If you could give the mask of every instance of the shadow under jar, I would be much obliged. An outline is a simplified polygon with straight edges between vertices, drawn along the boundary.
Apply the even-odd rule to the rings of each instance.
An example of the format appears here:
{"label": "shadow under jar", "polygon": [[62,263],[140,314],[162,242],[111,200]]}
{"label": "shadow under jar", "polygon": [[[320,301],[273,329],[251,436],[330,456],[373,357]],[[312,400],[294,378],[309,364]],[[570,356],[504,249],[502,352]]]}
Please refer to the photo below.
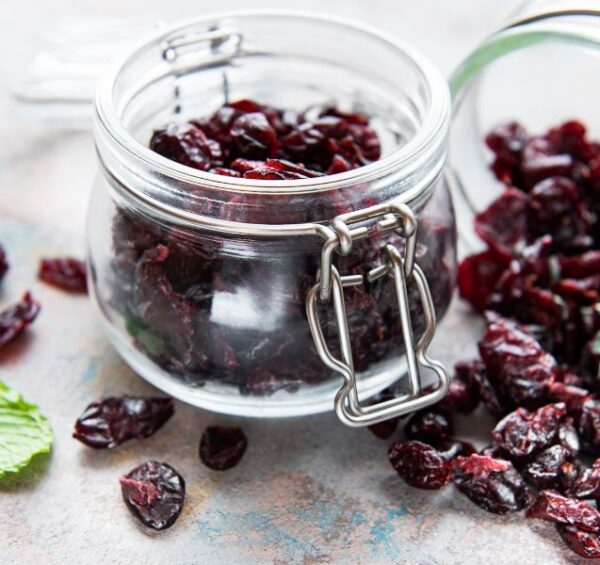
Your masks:
{"label": "shadow under jar", "polygon": [[[294,416],[332,410],[335,400],[349,408],[397,381],[402,386],[408,369],[412,387],[404,398],[427,404],[444,395],[448,383],[442,368],[432,362],[441,376],[435,395],[422,395],[418,365],[428,364],[425,352],[435,320],[443,315],[451,299],[455,276],[455,220],[445,176],[446,144],[450,106],[447,84],[435,68],[410,48],[375,31],[347,22],[289,13],[234,13],[181,23],[152,36],[104,75],[99,85],[95,109],[95,137],[101,166],[89,208],[88,235],[91,288],[112,342],[130,366],[151,383],[182,400],[217,412],[260,417]],[[382,159],[355,170],[316,178],[278,181],[224,177],[182,166],[147,149],[152,132],[168,123],[206,116],[227,102],[246,98],[293,111],[330,106],[366,114],[382,143]],[[347,373],[318,353],[307,316],[307,298],[312,291],[323,341]],[[427,316],[422,305],[428,296],[413,275],[418,269],[428,282],[433,311]],[[388,410],[363,419],[342,419],[351,425],[363,425],[395,415]],[[403,283],[407,290],[406,310],[398,306]],[[406,252],[416,240],[414,270]],[[388,257],[390,245],[399,252],[396,263]],[[340,318],[348,327],[348,343],[340,329]],[[416,232],[412,234],[408,217],[415,217]],[[405,267],[393,278],[395,264]],[[338,392],[345,378],[346,396]],[[332,268],[325,265],[330,252]]]}

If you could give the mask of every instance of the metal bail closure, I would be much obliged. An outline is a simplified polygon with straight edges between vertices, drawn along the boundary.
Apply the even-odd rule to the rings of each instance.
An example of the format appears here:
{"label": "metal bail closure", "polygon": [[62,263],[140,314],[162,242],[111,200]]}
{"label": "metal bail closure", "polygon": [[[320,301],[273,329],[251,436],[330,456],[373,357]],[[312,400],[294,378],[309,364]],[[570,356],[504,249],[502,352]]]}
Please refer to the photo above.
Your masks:
{"label": "metal bail closure", "polygon": [[[335,245],[329,240],[324,246],[320,279],[307,296],[306,309],[312,336],[321,359],[328,367],[342,375],[345,383],[335,396],[335,411],[342,422],[353,427],[367,426],[421,409],[438,401],[446,395],[449,382],[447,374],[442,364],[428,357],[427,350],[435,333],[436,319],[432,298],[426,278],[420,267],[414,263],[417,225],[413,213],[406,205],[392,202],[336,217],[333,224],[337,236]],[[381,232],[394,230],[406,239],[404,257],[396,246],[389,244],[382,250],[382,264],[366,274],[369,282],[388,275],[393,279],[395,287],[407,364],[409,392],[390,400],[369,406],[361,406],[359,401],[344,299],[344,287],[363,285],[363,275],[341,276],[331,262],[332,251],[338,249],[343,256],[350,253],[353,240],[366,237],[369,229],[365,226],[350,228],[349,224],[378,218],[376,225]],[[319,299],[328,300],[333,297],[333,305],[338,329],[342,359],[337,359],[331,354],[322,331],[317,308]],[[424,332],[415,345],[408,299],[407,280],[414,282],[418,291],[426,323]],[[421,382],[420,367],[426,367],[437,375],[437,385],[432,392],[424,393]],[[330,280],[322,281],[328,271]]]}

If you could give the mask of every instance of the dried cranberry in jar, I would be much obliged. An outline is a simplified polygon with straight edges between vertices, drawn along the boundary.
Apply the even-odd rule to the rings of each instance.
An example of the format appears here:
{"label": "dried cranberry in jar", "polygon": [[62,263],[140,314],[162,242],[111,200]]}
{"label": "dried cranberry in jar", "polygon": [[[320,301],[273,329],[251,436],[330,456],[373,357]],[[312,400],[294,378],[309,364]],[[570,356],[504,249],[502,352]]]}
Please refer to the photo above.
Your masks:
{"label": "dried cranberry in jar", "polygon": [[519,511],[529,506],[532,500],[532,492],[510,461],[474,454],[468,457],[457,457],[453,463],[453,481],[455,486],[473,502],[489,512],[500,514]]}
{"label": "dried cranberry in jar", "polygon": [[92,448],[113,448],[128,440],[136,438],[140,439],[149,437],[157,431],[170,419],[174,412],[174,401],[169,398],[148,398],[124,396],[122,397],[107,397],[99,401],[95,401],[88,405],[76,422],[73,437]]}
{"label": "dried cranberry in jar", "polygon": [[120,478],[120,482],[123,498],[131,513],[146,526],[155,530],[163,530],[172,526],[179,516],[183,507],[185,496],[185,481],[177,471],[168,464],[155,461],[149,461],[140,465],[124,476]]}
{"label": "dried cranberry in jar", "polygon": [[0,312],[0,349],[20,336],[25,330],[36,318],[39,313],[41,308],[39,304],[32,296],[29,292],[26,292],[19,302]]}
{"label": "dried cranberry in jar", "polygon": [[86,265],[83,261],[69,257],[62,258],[44,259],[40,260],[38,275],[41,280],[49,284],[70,292],[79,293],[87,293]]}
{"label": "dried cranberry in jar", "polygon": [[413,487],[430,490],[437,490],[444,486],[450,479],[451,469],[450,464],[434,447],[418,441],[397,441],[390,448],[388,454],[390,462],[400,477],[404,479],[406,483]]}
{"label": "dried cranberry in jar", "polygon": [[211,469],[219,471],[227,470],[236,466],[242,458],[247,448],[247,439],[243,431],[238,427],[208,426],[201,439],[199,450],[200,458],[205,465]]}

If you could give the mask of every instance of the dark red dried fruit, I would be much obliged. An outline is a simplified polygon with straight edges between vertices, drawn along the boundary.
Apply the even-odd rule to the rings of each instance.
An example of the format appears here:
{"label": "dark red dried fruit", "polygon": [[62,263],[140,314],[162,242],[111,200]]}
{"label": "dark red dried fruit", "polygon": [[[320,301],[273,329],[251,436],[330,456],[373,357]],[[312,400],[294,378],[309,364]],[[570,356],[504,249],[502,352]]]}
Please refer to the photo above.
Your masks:
{"label": "dark red dried fruit", "polygon": [[39,313],[41,307],[33,298],[29,292],[26,292],[21,299],[21,301],[9,307],[0,313],[0,349],[20,336],[23,332],[35,319]]}
{"label": "dark red dried fruit", "polygon": [[487,307],[488,299],[496,286],[500,277],[505,270],[508,264],[506,258],[500,255],[496,251],[488,250],[481,253],[469,256],[462,261],[458,268],[457,281],[461,297],[466,300],[479,312],[484,312]]}
{"label": "dark red dried fruit", "polygon": [[594,559],[600,559],[600,535],[580,530],[573,526],[563,525],[556,526],[558,532],[565,543],[572,551],[585,558]]}
{"label": "dark red dried fruit", "polygon": [[581,438],[586,445],[591,448],[596,450],[600,449],[600,402],[593,399],[588,399],[583,403],[580,417],[578,430]]}
{"label": "dark red dried fruit", "polygon": [[574,526],[580,530],[597,533],[600,532],[600,512],[588,503],[584,501],[565,497],[556,492],[549,490],[545,490],[540,492],[535,502],[529,509],[527,513],[527,517],[540,519],[556,523]]}
{"label": "dark red dried fruit", "polygon": [[566,417],[566,407],[562,402],[545,406],[533,413],[521,408],[514,411],[498,423],[492,433],[496,445],[512,459],[518,460],[530,458],[558,441],[560,428]]}
{"label": "dark red dried fruit", "polygon": [[503,514],[519,511],[530,505],[532,498],[532,492],[510,461],[474,454],[467,457],[457,457],[453,463],[453,481],[458,490],[464,494],[477,505],[492,513]]}
{"label": "dark red dried fruit", "polygon": [[140,439],[150,437],[164,425],[174,413],[174,401],[169,398],[149,398],[125,396],[121,397],[109,397],[90,403],[76,422],[73,437],[92,448],[113,448],[128,440],[136,438]]}
{"label": "dark red dried fruit", "polygon": [[120,482],[123,499],[132,514],[146,526],[155,530],[163,530],[172,526],[180,514],[183,507],[185,496],[185,481],[177,471],[168,464],[155,461],[149,461],[140,465],[124,476],[120,478]]}
{"label": "dark red dried fruit", "polygon": [[510,260],[519,246],[524,241],[526,230],[526,221],[525,213],[528,200],[525,194],[520,190],[509,188],[483,212],[476,215],[474,226],[475,230],[481,239],[488,244],[490,248],[494,250],[505,259]]}
{"label": "dark red dried fruit", "polygon": [[167,158],[187,166],[202,170],[206,170],[223,165],[221,150],[218,142],[209,139],[200,127],[191,123],[179,124],[171,123],[163,129],[155,131],[148,146],[155,152]]}
{"label": "dark red dried fruit", "polygon": [[86,266],[84,262],[75,258],[65,257],[64,258],[42,259],[40,262],[38,275],[40,279],[49,284],[70,292],[81,293],[86,293],[87,289]]}
{"label": "dark red dried fruit", "polygon": [[202,461],[206,466],[213,470],[222,471],[230,469],[236,466],[242,458],[247,448],[247,439],[244,433],[240,428],[236,427],[211,426],[206,428],[201,440],[199,448],[199,454]]}
{"label": "dark red dried fruit", "polygon": [[0,246],[0,280],[3,280],[2,279],[8,270],[9,266],[6,253],[1,244]]}
{"label": "dark red dried fruit", "polygon": [[473,444],[453,438],[448,438],[435,443],[434,446],[446,460],[451,461],[459,456],[469,456],[472,454],[476,453],[476,449]]}
{"label": "dark red dried fruit", "polygon": [[561,445],[554,445],[541,452],[529,463],[524,468],[522,472],[526,481],[537,489],[558,489],[562,490],[562,486],[565,470],[565,464],[570,462],[571,454],[570,450]]}
{"label": "dark red dried fruit", "polygon": [[418,488],[430,490],[437,490],[444,486],[450,480],[451,468],[449,463],[434,447],[418,441],[396,441],[389,450],[388,456],[392,465],[399,475],[411,486]]}
{"label": "dark red dried fruit", "polygon": [[262,113],[256,112],[245,114],[239,117],[233,122],[230,133],[233,144],[237,151],[239,156],[250,159],[263,159],[276,156],[279,144],[276,132]]}
{"label": "dark red dried fruit", "polygon": [[452,427],[450,422],[443,414],[430,411],[421,411],[412,415],[407,422],[404,428],[404,433],[407,438],[421,441],[427,443],[437,442],[446,439],[452,435]]}
{"label": "dark red dried fruit", "polygon": [[467,377],[463,379],[458,373],[450,382],[447,394],[442,400],[435,404],[433,408],[438,412],[449,415],[457,413],[469,414],[475,410],[479,404],[480,398],[479,389],[476,383]]}

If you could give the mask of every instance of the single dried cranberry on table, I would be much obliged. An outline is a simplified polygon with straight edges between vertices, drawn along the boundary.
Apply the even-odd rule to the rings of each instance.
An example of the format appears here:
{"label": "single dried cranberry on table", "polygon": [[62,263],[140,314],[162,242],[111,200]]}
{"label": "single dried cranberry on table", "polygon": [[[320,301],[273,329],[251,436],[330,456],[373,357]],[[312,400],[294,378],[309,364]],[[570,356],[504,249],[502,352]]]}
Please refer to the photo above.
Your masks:
{"label": "single dried cranberry on table", "polygon": [[519,511],[529,506],[533,498],[533,493],[511,462],[482,455],[474,454],[467,457],[457,457],[453,462],[453,481],[455,486],[473,502],[489,512],[500,514]]}
{"label": "single dried cranberry on table", "polygon": [[174,401],[170,398],[151,398],[124,396],[122,397],[108,397],[90,404],[76,421],[73,434],[74,438],[93,448],[113,448],[130,439],[137,439],[148,438],[161,428],[171,417],[174,412]]}
{"label": "single dried cranberry on table", "polygon": [[441,488],[450,481],[451,469],[450,462],[441,455],[435,448],[419,441],[397,441],[390,448],[388,454],[390,462],[398,474],[409,485],[418,488],[430,490],[436,490]]}
{"label": "single dried cranberry on table", "polygon": [[63,258],[43,259],[40,262],[38,275],[41,280],[49,284],[70,292],[83,293],[87,292],[86,266],[83,261],[69,257],[61,257]]}
{"label": "single dried cranberry on table", "polygon": [[8,270],[9,266],[6,253],[2,245],[0,245],[0,280],[3,280],[2,279]]}
{"label": "single dried cranberry on table", "polygon": [[0,349],[21,335],[24,331],[36,318],[39,313],[41,308],[39,304],[32,296],[29,292],[26,292],[19,302],[0,312]]}
{"label": "single dried cranberry on table", "polygon": [[243,431],[237,427],[213,426],[208,426],[204,432],[201,439],[199,449],[199,454],[200,458],[205,465],[211,469],[219,471],[227,470],[236,466],[242,458],[247,448],[247,439]]}
{"label": "single dried cranberry on table", "polygon": [[179,516],[183,507],[185,496],[185,481],[177,471],[168,464],[155,461],[148,461],[135,468],[126,475],[120,478],[120,484],[123,498],[131,513],[146,526],[155,530],[163,530],[172,526]]}

